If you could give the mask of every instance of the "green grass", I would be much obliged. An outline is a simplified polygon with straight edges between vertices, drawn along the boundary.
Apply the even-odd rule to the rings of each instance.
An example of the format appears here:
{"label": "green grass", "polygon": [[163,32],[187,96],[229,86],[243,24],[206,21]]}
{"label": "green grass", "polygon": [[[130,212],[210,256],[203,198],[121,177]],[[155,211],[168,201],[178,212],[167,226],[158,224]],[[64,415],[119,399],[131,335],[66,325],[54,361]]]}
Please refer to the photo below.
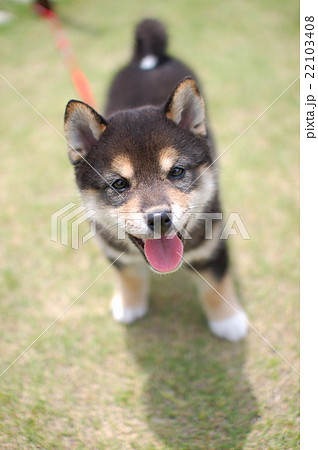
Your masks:
{"label": "green grass", "polygon": [[[209,333],[192,285],[183,271],[164,279],[153,277],[149,317],[128,328],[113,322],[107,310],[113,287],[114,273],[111,268],[0,379],[0,448],[219,449],[298,449],[299,435],[298,375],[252,330],[242,343],[232,344],[216,339]],[[294,1],[216,0],[148,2],[144,0],[130,2],[69,0],[57,4],[80,64],[91,83],[101,109],[112,76],[130,55],[132,28],[141,17],[150,16],[161,18],[169,26],[171,52],[193,66],[202,82],[219,153],[226,149],[238,136],[298,75],[298,3]],[[0,79],[1,119],[0,233],[1,305],[0,350],[2,371],[108,266],[92,240],[75,250],[50,241],[50,215],[65,204],[78,199],[64,141],[5,83]],[[226,212],[238,211],[252,239],[229,238],[238,289],[252,325],[297,369],[299,323],[298,300],[298,206],[299,82],[296,82],[220,159],[222,193]],[[0,9],[11,10],[16,16],[10,24],[0,27],[1,47],[1,74],[62,134],[65,102],[77,97],[46,24],[31,13],[27,5],[0,0]]]}

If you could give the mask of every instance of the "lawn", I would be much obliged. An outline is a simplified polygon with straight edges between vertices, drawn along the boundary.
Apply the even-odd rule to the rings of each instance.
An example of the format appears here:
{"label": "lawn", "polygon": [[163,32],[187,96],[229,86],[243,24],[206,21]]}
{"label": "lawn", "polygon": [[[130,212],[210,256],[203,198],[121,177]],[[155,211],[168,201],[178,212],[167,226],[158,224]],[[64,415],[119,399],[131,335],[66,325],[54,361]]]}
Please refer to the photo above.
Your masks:
{"label": "lawn", "polygon": [[[115,323],[109,313],[109,303],[113,290],[114,269],[107,270],[50,329],[39,338],[0,378],[0,448],[179,449],[294,449],[299,445],[299,247],[298,191],[299,187],[299,85],[298,2],[291,0],[274,1],[248,0],[176,0],[157,2],[139,1],[70,0],[56,3],[80,64],[91,84],[101,111],[110,80],[130,56],[133,28],[140,18],[151,16],[162,19],[170,32],[170,52],[191,65],[200,77],[219,154],[228,149],[220,158],[220,180],[226,215],[238,211],[251,239],[230,236],[230,246],[237,287],[253,328],[243,342],[232,344],[212,337],[198,304],[196,291],[184,271],[163,278],[153,276],[150,311],[146,318],[129,327]],[[1,277],[0,290],[0,373],[5,370],[109,265],[103,258],[94,241],[90,239],[77,250],[51,240],[51,215],[69,202],[79,203],[65,142],[40,116],[44,117],[59,133],[63,133],[63,109],[70,98],[78,98],[56,48],[48,26],[30,11],[30,5],[1,0],[0,9],[12,12],[15,19],[0,28],[1,75],[38,111],[39,115],[4,81],[0,77],[1,119],[0,229],[1,233],[0,260]],[[241,133],[294,81],[290,88],[232,145]],[[80,232],[89,231],[86,223]]]}

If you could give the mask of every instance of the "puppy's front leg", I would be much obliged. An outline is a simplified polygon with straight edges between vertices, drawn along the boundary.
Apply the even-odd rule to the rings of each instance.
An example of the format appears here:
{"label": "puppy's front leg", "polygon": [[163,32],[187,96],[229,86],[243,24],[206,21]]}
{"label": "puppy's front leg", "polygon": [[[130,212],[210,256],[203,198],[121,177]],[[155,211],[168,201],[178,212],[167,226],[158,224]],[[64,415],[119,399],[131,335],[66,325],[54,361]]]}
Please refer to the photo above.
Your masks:
{"label": "puppy's front leg", "polygon": [[210,330],[217,336],[232,341],[238,341],[244,337],[247,333],[248,329],[247,317],[240,304],[234,288],[230,272],[227,251],[225,242],[223,242],[215,255],[208,261],[195,268],[197,273],[196,280],[200,293],[200,299],[208,321]]}
{"label": "puppy's front leg", "polygon": [[217,336],[234,342],[240,340],[247,334],[248,328],[247,317],[238,300],[234,289],[230,274],[227,272],[221,280],[217,280],[212,271],[203,271],[200,273],[204,280],[199,276],[198,282],[200,289],[200,299],[208,321],[210,330]]}
{"label": "puppy's front leg", "polygon": [[148,307],[149,279],[149,272],[146,266],[144,265],[135,264],[134,266],[124,266],[117,270],[117,282],[115,294],[111,303],[111,308],[114,319],[122,323],[129,324],[142,317],[147,313]]}

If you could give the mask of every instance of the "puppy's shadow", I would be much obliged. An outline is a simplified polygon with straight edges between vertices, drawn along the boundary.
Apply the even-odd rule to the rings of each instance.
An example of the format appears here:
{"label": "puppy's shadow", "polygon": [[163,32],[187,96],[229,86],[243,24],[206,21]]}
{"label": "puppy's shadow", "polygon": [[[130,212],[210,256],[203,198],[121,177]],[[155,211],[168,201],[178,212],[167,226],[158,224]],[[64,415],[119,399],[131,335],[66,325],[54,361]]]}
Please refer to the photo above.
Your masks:
{"label": "puppy's shadow", "polygon": [[183,272],[162,279],[154,278],[152,282],[150,309],[148,316],[144,319],[127,328],[127,345],[142,369],[147,375],[147,381],[144,388],[143,401],[147,411],[147,418],[149,426],[161,440],[163,444],[175,449],[184,448],[226,448],[237,449],[242,448],[253,423],[258,416],[256,402],[243,369],[246,350],[244,341],[233,344],[213,337],[208,329],[199,305],[196,292],[187,275]]}

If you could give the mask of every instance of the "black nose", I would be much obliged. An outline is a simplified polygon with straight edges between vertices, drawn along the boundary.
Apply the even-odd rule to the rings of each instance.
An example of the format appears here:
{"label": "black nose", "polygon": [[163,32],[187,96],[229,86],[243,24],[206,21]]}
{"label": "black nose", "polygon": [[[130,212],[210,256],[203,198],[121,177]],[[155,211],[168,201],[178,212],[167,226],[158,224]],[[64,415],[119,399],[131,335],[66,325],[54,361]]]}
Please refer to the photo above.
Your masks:
{"label": "black nose", "polygon": [[159,211],[157,212],[149,213],[148,216],[148,227],[153,231],[162,235],[171,227],[172,223],[172,221],[170,217],[172,212],[168,211]]}

